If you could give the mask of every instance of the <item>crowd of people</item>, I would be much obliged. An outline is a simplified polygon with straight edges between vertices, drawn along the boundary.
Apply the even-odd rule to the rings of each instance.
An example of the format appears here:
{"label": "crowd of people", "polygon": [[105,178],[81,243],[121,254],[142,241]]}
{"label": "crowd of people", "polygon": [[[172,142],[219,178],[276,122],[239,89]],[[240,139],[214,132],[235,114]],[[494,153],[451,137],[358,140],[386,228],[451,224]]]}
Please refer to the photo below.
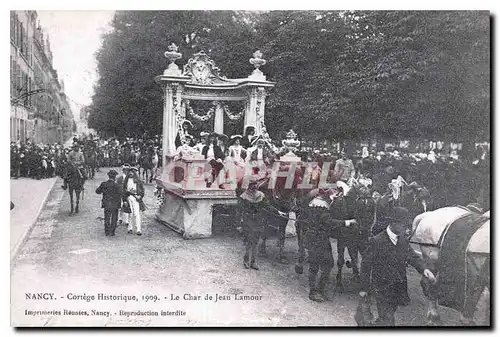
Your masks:
{"label": "crowd of people", "polygon": [[351,175],[355,177],[363,176],[372,179],[375,191],[383,193],[391,180],[401,176],[408,183],[417,182],[427,188],[432,196],[435,208],[453,205],[465,205],[471,202],[477,202],[487,209],[490,209],[490,153],[488,148],[478,145],[474,153],[466,157],[457,156],[456,152],[451,154],[432,150],[418,153],[410,153],[404,149],[397,149],[393,148],[388,151],[381,151],[369,150],[365,147],[350,154],[342,154],[337,152],[321,153],[317,151],[310,151],[302,154],[302,160],[318,163],[318,167],[322,167],[324,163],[335,163],[342,166],[344,178]]}
{"label": "crowd of people", "polygon": [[66,155],[69,153],[70,149],[65,149],[61,143],[46,145],[37,145],[28,140],[25,144],[19,144],[11,141],[10,152],[11,177],[15,179],[22,177],[26,177],[36,179],[42,179],[49,178],[62,174],[62,168],[64,165]]}
{"label": "crowd of people", "polygon": [[[315,162],[320,170],[326,162],[337,166],[336,170],[342,169],[343,180],[352,174],[354,177],[362,176],[372,179],[375,190],[381,193],[392,180],[399,176],[409,183],[415,181],[427,188],[432,195],[435,207],[457,204],[466,204],[474,200],[489,209],[490,197],[490,154],[488,148],[478,146],[474,154],[467,157],[459,157],[454,150],[445,154],[436,149],[418,153],[410,153],[404,149],[391,148],[383,152],[377,152],[366,147],[349,153],[311,151],[298,153],[304,162]],[[255,129],[251,127],[246,128],[243,136],[239,135],[228,136],[215,133],[200,132],[193,135],[192,124],[187,120],[182,123],[182,131],[176,137],[176,159],[195,156],[206,159],[212,168],[212,174],[206,178],[207,187],[211,187],[226,164],[231,161],[238,168],[237,175],[241,177],[244,164],[251,161],[268,167],[276,158],[269,143],[259,136],[255,136]],[[91,150],[95,155],[95,168],[104,167],[119,167],[125,164],[140,166],[148,152],[156,169],[162,166],[162,141],[159,135],[120,139],[116,138],[102,139],[90,135],[73,139],[73,144],[79,144],[84,156]],[[24,144],[11,143],[11,178],[26,177],[39,179],[62,176],[70,149],[64,148],[62,144],[38,145],[29,141]],[[225,188],[221,182],[218,187]]]}

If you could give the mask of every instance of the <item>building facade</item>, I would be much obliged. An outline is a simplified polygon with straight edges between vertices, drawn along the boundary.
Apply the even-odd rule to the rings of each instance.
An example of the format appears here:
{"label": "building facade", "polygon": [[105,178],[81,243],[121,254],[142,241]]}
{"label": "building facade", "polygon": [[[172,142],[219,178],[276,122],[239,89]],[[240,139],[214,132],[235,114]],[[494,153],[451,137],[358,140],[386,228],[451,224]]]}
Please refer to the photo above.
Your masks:
{"label": "building facade", "polygon": [[80,109],[79,118],[76,123],[77,125],[77,132],[78,134],[87,135],[91,134],[94,135],[98,135],[97,131],[88,127],[89,108],[86,106],[82,106]]}
{"label": "building facade", "polygon": [[49,39],[44,33],[40,26],[36,11],[10,11],[10,68],[11,72],[10,93],[11,101],[10,110],[10,127],[11,141],[25,142],[29,140],[35,143],[51,144],[57,142],[63,143],[72,136],[73,122],[73,115],[66,95],[64,91],[64,83],[59,80],[57,72],[53,67],[52,56]]}

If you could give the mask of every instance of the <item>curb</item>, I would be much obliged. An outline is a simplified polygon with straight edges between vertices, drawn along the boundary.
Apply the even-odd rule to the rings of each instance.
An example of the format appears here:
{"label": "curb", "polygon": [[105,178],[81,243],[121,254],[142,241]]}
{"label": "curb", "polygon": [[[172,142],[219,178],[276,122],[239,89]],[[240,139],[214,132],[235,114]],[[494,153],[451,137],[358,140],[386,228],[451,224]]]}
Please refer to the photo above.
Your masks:
{"label": "curb", "polygon": [[28,228],[23,234],[18,242],[17,246],[11,251],[11,257],[10,259],[11,263],[11,267],[15,264],[13,263],[15,259],[19,254],[20,248],[24,245],[32,231],[34,227],[37,222],[41,212],[46,205],[48,198],[54,187],[57,183],[59,181],[60,177],[56,177],[55,181],[54,182],[51,187],[47,190],[46,194],[38,210],[35,218],[31,225]]}

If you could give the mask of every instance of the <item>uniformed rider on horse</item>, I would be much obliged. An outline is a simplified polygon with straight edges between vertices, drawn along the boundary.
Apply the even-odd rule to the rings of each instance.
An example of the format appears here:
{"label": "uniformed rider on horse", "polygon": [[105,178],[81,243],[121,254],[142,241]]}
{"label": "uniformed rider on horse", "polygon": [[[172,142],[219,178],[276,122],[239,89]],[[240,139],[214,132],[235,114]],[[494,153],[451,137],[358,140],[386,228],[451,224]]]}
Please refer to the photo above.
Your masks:
{"label": "uniformed rider on horse", "polygon": [[68,154],[67,159],[67,164],[63,179],[64,179],[64,183],[61,187],[66,190],[68,185],[68,180],[71,173],[75,172],[82,178],[80,179],[85,179],[85,173],[84,166],[85,162],[83,153],[80,150],[79,144],[75,143],[72,148],[72,151]]}

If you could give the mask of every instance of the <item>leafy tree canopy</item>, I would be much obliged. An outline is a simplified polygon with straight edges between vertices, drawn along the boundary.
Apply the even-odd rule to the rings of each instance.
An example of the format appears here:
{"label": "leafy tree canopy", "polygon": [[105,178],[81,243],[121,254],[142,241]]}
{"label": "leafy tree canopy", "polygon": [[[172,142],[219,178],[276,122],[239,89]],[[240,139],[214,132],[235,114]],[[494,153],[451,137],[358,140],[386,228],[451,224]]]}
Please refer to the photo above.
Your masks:
{"label": "leafy tree canopy", "polygon": [[329,139],[358,139],[377,135],[385,137],[436,137],[455,141],[476,140],[489,140],[490,110],[490,20],[488,12],[453,11],[282,11],[260,12],[228,11],[141,11],[137,12],[117,12],[112,23],[113,30],[104,37],[102,48],[96,54],[99,76],[90,110],[89,127],[120,134],[161,133],[162,109],[161,89],[152,79],[164,70],[169,62],[162,56],[171,42],[178,44],[183,55],[180,66],[194,53],[204,49],[214,60],[228,78],[246,77],[254,69],[247,61],[255,49],[261,49],[268,63],[261,68],[269,79],[278,83],[267,98],[266,123],[272,136],[294,127],[302,137]]}

